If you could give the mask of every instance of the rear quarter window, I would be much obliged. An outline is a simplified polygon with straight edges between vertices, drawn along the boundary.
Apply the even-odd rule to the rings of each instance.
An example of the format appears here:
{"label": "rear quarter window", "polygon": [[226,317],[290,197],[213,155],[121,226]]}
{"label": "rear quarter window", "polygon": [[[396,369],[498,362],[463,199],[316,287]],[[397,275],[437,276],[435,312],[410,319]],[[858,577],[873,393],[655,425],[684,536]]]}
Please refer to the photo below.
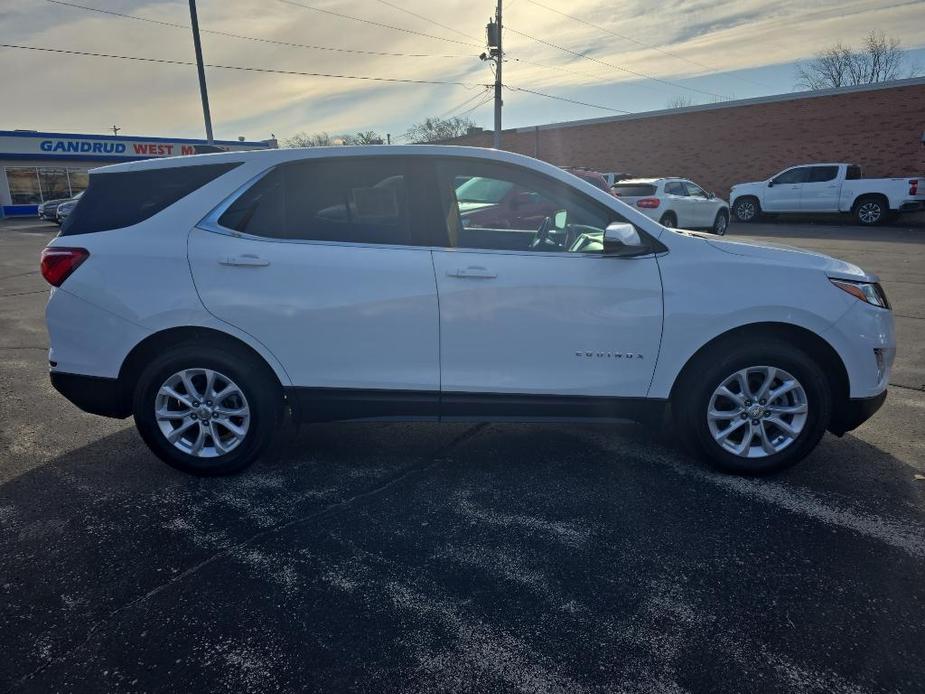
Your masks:
{"label": "rear quarter window", "polygon": [[610,189],[617,195],[621,197],[638,197],[655,195],[656,190],[656,186],[649,184],[623,184],[617,183]]}
{"label": "rear quarter window", "polygon": [[229,163],[174,167],[120,172],[90,174],[89,186],[61,229],[61,236],[82,234],[124,228],[144,221],[215,179],[240,165],[239,161]]}

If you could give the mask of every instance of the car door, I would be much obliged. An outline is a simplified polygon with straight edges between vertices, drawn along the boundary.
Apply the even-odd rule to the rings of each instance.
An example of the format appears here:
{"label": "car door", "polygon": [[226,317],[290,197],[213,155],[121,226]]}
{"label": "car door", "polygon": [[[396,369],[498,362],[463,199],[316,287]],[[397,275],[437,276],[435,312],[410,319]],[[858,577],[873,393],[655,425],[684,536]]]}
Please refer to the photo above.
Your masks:
{"label": "car door", "polygon": [[689,198],[687,189],[682,181],[673,180],[667,181],[663,184],[665,202],[665,206],[674,212],[677,218],[677,226],[680,228],[690,228],[696,226],[695,221],[696,210],[694,202]]}
{"label": "car door", "polygon": [[426,222],[420,208],[436,196],[424,190],[429,184],[411,159],[391,156],[310,158],[271,169],[240,196],[227,202],[190,233],[188,254],[193,276],[203,303],[213,315],[258,339],[280,360],[296,387],[336,390],[349,397],[359,390],[374,393],[408,391],[429,394],[435,413],[439,383],[438,309],[434,274],[426,234]]}
{"label": "car door", "polygon": [[800,212],[801,198],[803,186],[808,177],[812,167],[804,166],[789,169],[776,176],[770,181],[767,189],[764,194],[762,202],[762,209],[769,212]]}
{"label": "car door", "polygon": [[[432,251],[440,304],[440,332],[442,412],[448,417],[473,413],[466,406],[475,397],[479,407],[489,406],[493,398],[543,396],[573,398],[580,396],[645,397],[654,368],[660,339],[662,312],[660,277],[654,255],[626,258],[604,256],[601,251],[602,231],[611,221],[620,221],[619,213],[563,183],[519,166],[461,158],[445,158],[438,166],[449,228],[447,248]],[[460,219],[457,189],[472,176],[518,185],[539,196],[556,212],[537,227],[517,230],[531,240],[518,250],[497,248],[490,237],[493,231],[502,237],[511,231],[504,223],[497,229],[466,230]],[[553,401],[548,412],[560,412]]]}
{"label": "car door", "polygon": [[689,200],[691,205],[693,218],[692,226],[696,228],[703,228],[712,227],[714,221],[717,206],[708,193],[699,186],[688,180],[683,182],[687,190]]}
{"label": "car door", "polygon": [[838,201],[841,187],[838,179],[839,165],[830,165],[828,166],[815,166],[811,167],[807,181],[802,184],[801,201],[801,210],[809,212],[834,212],[838,210]]}

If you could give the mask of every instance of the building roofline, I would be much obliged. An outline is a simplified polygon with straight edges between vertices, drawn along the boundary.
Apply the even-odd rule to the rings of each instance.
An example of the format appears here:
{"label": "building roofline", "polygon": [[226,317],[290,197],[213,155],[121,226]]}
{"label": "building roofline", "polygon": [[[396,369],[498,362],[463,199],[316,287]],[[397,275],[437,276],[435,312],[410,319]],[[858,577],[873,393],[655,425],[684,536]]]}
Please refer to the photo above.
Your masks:
{"label": "building roofline", "polygon": [[[153,137],[141,135],[135,136],[124,135],[124,136],[99,134],[67,133],[35,131],[31,130],[0,130],[0,136],[11,137],[52,138],[86,139],[130,142],[145,141],[154,142],[200,144],[204,145],[209,144],[207,140],[203,139],[160,137]],[[266,141],[215,140],[214,145],[231,145],[266,146]]]}
{"label": "building roofline", "polygon": [[697,105],[673,109],[664,109],[621,115],[568,121],[515,128],[505,131],[511,133],[526,133],[543,130],[600,124],[724,109],[763,104],[817,98],[851,93],[876,91],[906,87],[925,85],[925,77],[915,77],[907,79],[894,80],[877,83],[820,90],[811,90],[734,100],[710,104]]}

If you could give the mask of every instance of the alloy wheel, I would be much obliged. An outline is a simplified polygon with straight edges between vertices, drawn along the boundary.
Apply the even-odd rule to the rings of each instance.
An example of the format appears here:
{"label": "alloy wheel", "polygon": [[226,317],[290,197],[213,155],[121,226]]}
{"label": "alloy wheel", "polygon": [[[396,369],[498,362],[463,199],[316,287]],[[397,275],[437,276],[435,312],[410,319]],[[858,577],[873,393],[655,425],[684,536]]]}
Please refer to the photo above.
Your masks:
{"label": "alloy wheel", "polygon": [[743,458],[762,458],[779,453],[793,444],[805,428],[808,414],[808,402],[805,389],[793,375],[781,369],[770,366],[755,366],[739,370],[726,378],[714,391],[710,398],[706,415],[710,432],[715,442],[726,451]]}
{"label": "alloy wheel", "polygon": [[882,210],[880,204],[875,202],[864,202],[858,209],[858,217],[864,224],[874,224],[878,222],[882,215]]}
{"label": "alloy wheel", "polygon": [[756,214],[755,204],[749,200],[745,200],[736,204],[736,215],[739,220],[747,222],[753,219]]}
{"label": "alloy wheel", "polygon": [[213,370],[202,368],[190,368],[173,374],[158,389],[154,404],[156,422],[161,432],[170,444],[186,454],[201,458],[212,458],[224,455],[238,447],[247,436],[251,422],[251,416],[247,400],[241,388],[225,375]]}

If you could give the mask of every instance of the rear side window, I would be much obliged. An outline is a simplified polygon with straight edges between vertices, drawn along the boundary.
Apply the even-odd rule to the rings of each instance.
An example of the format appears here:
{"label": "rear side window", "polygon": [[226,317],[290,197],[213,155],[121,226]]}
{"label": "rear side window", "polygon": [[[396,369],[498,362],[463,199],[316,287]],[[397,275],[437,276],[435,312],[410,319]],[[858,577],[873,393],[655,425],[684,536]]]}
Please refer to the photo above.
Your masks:
{"label": "rear side window", "polygon": [[688,196],[688,191],[685,185],[681,182],[674,181],[676,182],[667,182],[664,187],[665,193],[669,195],[681,196],[684,197]]}
{"label": "rear side window", "polygon": [[615,194],[621,197],[641,197],[654,195],[656,191],[656,186],[648,184],[632,184],[616,183],[611,189]]}
{"label": "rear side window", "polygon": [[229,163],[174,167],[112,173],[98,173],[90,175],[89,186],[72,212],[65,221],[61,231],[62,236],[73,235],[117,229],[140,223],[239,165],[236,161]]}
{"label": "rear side window", "polygon": [[834,180],[838,173],[838,166],[814,166],[810,176],[809,182],[826,182]]}
{"label": "rear side window", "polygon": [[429,204],[436,206],[435,194],[423,191],[425,173],[421,167],[430,165],[400,157],[347,158],[317,159],[282,165],[272,170],[234,202],[219,219],[219,225],[244,233],[268,238],[392,245],[432,245],[425,227],[437,217],[423,209]]}
{"label": "rear side window", "polygon": [[862,171],[860,166],[855,165],[847,166],[846,180],[857,180],[862,178]]}

